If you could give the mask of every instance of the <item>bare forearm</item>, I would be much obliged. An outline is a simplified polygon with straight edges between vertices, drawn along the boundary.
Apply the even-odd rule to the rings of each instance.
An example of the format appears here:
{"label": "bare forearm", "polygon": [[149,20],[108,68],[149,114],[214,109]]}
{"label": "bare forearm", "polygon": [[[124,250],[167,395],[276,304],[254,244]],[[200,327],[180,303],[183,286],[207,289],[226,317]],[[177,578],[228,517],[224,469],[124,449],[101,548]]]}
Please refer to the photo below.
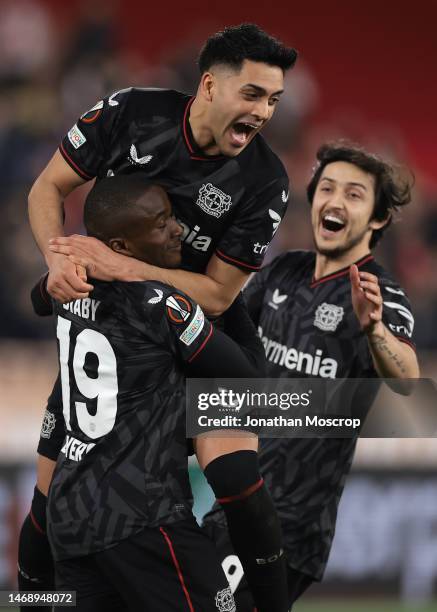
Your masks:
{"label": "bare forearm", "polygon": [[50,238],[56,237],[64,234],[63,225],[63,197],[56,186],[45,181],[38,179],[35,183],[29,195],[28,202],[29,219],[33,234],[38,245],[42,253],[46,258],[52,254],[48,249]]}
{"label": "bare forearm", "polygon": [[48,245],[50,239],[64,234],[63,225],[63,205],[65,197],[74,189],[85,182],[63,159],[59,151],[56,151],[52,158],[35,182],[30,192],[28,200],[29,204],[29,219],[35,239],[44,256],[49,260],[52,254],[49,250]]}
{"label": "bare forearm", "polygon": [[416,356],[413,350],[406,344],[402,342],[393,335],[383,323],[380,323],[373,331],[367,335],[370,350],[375,368],[378,374],[382,378],[388,378],[411,379],[419,377],[419,369]]}
{"label": "bare forearm", "polygon": [[119,271],[117,275],[118,280],[130,281],[151,280],[156,280],[174,287],[188,294],[193,300],[197,302],[208,316],[219,316],[230,306],[239,291],[232,291],[204,274],[195,273],[179,269],[175,270],[156,267],[134,259],[125,257],[125,265]]}

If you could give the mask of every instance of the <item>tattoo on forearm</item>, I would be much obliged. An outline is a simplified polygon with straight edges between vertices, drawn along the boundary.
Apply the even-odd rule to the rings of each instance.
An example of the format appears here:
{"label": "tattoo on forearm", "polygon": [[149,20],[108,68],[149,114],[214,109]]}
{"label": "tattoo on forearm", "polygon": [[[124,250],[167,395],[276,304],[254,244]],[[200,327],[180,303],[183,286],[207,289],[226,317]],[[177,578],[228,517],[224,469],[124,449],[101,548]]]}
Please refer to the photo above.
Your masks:
{"label": "tattoo on forearm", "polygon": [[396,365],[403,374],[407,373],[403,362],[399,356],[391,350],[385,338],[379,338],[370,344],[378,351],[384,352]]}

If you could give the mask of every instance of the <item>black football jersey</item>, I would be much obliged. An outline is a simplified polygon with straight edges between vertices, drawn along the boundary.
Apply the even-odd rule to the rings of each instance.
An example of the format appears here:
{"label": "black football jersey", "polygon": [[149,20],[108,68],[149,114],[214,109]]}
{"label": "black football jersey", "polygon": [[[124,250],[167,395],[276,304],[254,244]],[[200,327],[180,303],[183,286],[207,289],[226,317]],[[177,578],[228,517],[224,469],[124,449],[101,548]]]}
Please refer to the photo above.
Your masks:
{"label": "black football jersey", "polygon": [[205,156],[194,141],[189,122],[190,107],[194,98],[172,90],[130,88],[115,93],[99,102],[81,117],[64,138],[60,146],[60,152],[68,164],[84,179],[98,178],[141,171],[147,179],[160,184],[166,189],[172,202],[175,214],[183,227],[183,241],[182,260],[184,269],[203,273],[212,254],[216,254],[223,261],[247,271],[258,270],[261,266],[266,250],[285,212],[289,195],[288,177],[282,164],[259,134],[237,157]]}
{"label": "black football jersey", "polygon": [[55,303],[66,436],[51,485],[48,508],[48,533],[55,558],[60,559],[86,555],[109,547],[145,527],[171,523],[191,516],[192,497],[188,478],[185,430],[185,382],[183,366],[194,359],[208,343],[212,333],[212,327],[200,308],[186,295],[158,282],[129,283],[93,281],[96,286],[90,297],[65,304]]}
{"label": "black football jersey", "polygon": [[[253,277],[245,292],[250,313],[256,325],[264,346],[267,360],[267,375],[272,378],[295,377],[356,378],[377,378],[366,338],[361,331],[352,307],[349,267],[314,281],[315,253],[294,250],[280,256]],[[323,576],[334,534],[338,506],[347,475],[350,469],[357,439],[272,438],[260,440],[260,462],[262,473],[271,492],[282,524],[285,548],[291,566],[318,579]],[[383,268],[376,263],[371,254],[356,262],[360,270],[371,272],[378,277],[384,302],[383,322],[400,340],[413,346],[414,319],[405,292]],[[211,516],[211,520],[223,520],[219,514]],[[369,408],[374,395],[368,396]]]}

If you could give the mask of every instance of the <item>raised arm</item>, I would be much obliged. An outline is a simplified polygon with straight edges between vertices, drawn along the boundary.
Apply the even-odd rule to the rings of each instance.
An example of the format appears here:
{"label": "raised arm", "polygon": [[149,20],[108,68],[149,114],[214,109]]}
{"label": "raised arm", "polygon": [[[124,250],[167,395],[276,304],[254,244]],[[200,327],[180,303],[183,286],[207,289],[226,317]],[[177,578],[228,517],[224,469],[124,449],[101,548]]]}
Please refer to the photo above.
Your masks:
{"label": "raised arm", "polygon": [[77,266],[63,255],[52,252],[49,248],[49,239],[64,234],[63,227],[63,205],[65,197],[75,188],[85,182],[64,160],[58,150],[33,185],[28,198],[30,223],[36,241],[45,259],[49,269],[48,290],[55,298],[61,301],[86,297],[93,287],[86,282],[86,276],[84,272],[78,275]]}
{"label": "raised arm", "polygon": [[205,274],[196,273],[183,270],[163,269],[120,254],[113,251],[102,242],[96,239],[79,235],[64,238],[61,237],[51,241],[51,248],[54,252],[68,256],[71,261],[86,268],[90,276],[103,280],[138,281],[153,280],[165,283],[187,293],[194,300],[198,303],[206,314],[212,317],[221,315],[232,303],[248,278],[249,273],[223,261],[215,255],[211,257]]}
{"label": "raised arm", "polygon": [[[352,301],[355,313],[366,336],[375,369],[381,378],[394,379],[413,379],[419,377],[419,368],[416,354],[411,344],[405,336],[406,331],[410,328],[413,333],[411,324],[412,316],[408,307],[398,303],[396,309],[386,303],[386,310],[391,313],[391,327],[398,330],[398,335],[394,334],[386,324],[390,325],[388,317],[385,323],[383,319],[384,303],[378,278],[374,275],[367,272],[359,272],[357,266],[351,266],[350,277],[351,281]],[[404,317],[411,317],[403,325],[393,319],[400,310]],[[395,390],[403,392],[397,384]],[[398,301],[401,296],[397,289]]]}

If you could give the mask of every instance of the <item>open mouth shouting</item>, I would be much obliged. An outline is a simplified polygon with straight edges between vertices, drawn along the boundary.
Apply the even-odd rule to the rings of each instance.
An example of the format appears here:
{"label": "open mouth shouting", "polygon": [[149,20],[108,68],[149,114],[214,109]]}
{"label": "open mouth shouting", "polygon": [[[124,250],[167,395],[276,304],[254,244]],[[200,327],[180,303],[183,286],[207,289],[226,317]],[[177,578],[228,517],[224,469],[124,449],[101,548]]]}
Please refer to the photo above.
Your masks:
{"label": "open mouth shouting", "polygon": [[236,147],[242,147],[246,145],[249,141],[256,133],[260,129],[261,125],[254,122],[241,121],[237,121],[231,125],[230,130],[231,144]]}
{"label": "open mouth shouting", "polygon": [[338,235],[346,226],[346,221],[343,216],[338,213],[330,213],[328,212],[323,214],[321,221],[321,230],[320,232],[323,237],[329,238],[333,236]]}

